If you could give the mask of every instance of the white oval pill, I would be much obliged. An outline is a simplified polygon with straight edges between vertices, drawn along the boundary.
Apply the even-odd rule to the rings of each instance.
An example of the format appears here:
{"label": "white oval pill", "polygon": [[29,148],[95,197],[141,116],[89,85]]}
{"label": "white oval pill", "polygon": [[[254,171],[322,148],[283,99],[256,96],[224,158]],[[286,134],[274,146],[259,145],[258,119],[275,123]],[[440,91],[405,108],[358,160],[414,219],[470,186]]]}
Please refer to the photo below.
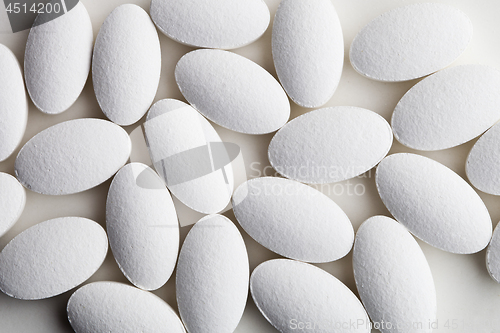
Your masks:
{"label": "white oval pill", "polygon": [[270,20],[269,10],[265,2],[261,0],[242,0],[222,1],[200,0],[185,0],[181,1],[171,0],[152,0],[150,8],[151,17],[160,31],[177,42],[193,46],[207,48],[230,49],[239,47],[249,44],[261,36],[268,27]]}
{"label": "white oval pill", "polygon": [[311,331],[332,332],[370,332],[370,323],[367,315],[361,303],[348,287],[336,278],[318,267],[308,264],[296,261],[284,259],[268,260],[255,268],[251,276],[250,285],[250,290],[255,303],[262,314],[275,328],[284,333],[292,333],[301,328],[305,331],[308,326]]}
{"label": "white oval pill", "polygon": [[176,280],[177,301],[181,318],[190,333],[202,332],[227,333],[233,332],[237,326],[243,313],[247,301],[249,277],[249,265],[247,251],[241,235],[235,225],[226,217],[219,215],[210,215],[201,219],[192,227],[185,240],[181,249],[177,267]]}
{"label": "white oval pill", "polygon": [[337,204],[324,194],[306,185],[291,180],[274,177],[264,177],[250,180],[238,187],[233,196],[233,208],[235,216],[240,224],[251,237],[270,250],[289,258],[309,262],[328,262],[342,258],[351,250],[354,239],[354,232],[349,218]]}
{"label": "white oval pill", "polygon": [[24,209],[26,201],[26,193],[23,187],[14,177],[9,174],[0,172],[0,237],[4,235],[17,221],[21,215]]}
{"label": "white oval pill", "polygon": [[24,64],[27,90],[34,104],[43,112],[49,114],[58,114],[68,109],[77,99],[82,91],[90,72],[93,43],[93,32],[90,17],[84,5],[79,1],[70,11],[48,22],[41,24],[36,24],[54,14],[46,13],[39,14],[34,22],[35,26],[30,30],[26,46]]}
{"label": "white oval pill", "polygon": [[170,277],[174,269],[179,249],[179,228],[175,208],[171,197],[162,180],[152,169],[141,163],[132,163],[125,166],[115,175],[109,190],[106,205],[106,223],[111,249],[118,265],[124,274],[133,284],[142,289],[151,290],[157,289],[164,285]]}
{"label": "white oval pill", "polygon": [[486,256],[486,265],[489,275],[490,273],[491,278],[495,280],[496,282],[500,283],[500,229],[497,224],[495,228],[489,245],[487,249]]}
{"label": "white oval pill", "polygon": [[392,131],[387,121],[374,112],[362,108],[342,106],[321,109],[309,112],[294,119],[277,132],[270,143],[268,152],[269,160],[274,169],[284,176],[298,181],[311,184],[336,182],[352,178],[365,172],[372,168],[385,157],[392,145]]}
{"label": "white oval pill", "polygon": [[476,137],[485,131],[500,119],[500,71],[484,65],[462,65],[443,70],[419,82],[406,93],[398,103],[394,111],[391,122],[395,137],[399,142],[408,147],[420,150],[438,150],[450,148],[466,142]]}
{"label": "white oval pill", "polygon": [[[402,225],[390,218],[383,216],[376,216],[368,219],[360,227],[357,232],[353,252],[353,267],[356,284],[360,297],[370,317],[374,323],[391,323],[392,327],[385,325],[380,325],[380,332],[402,332],[405,326],[404,332],[431,332],[432,328],[427,324],[435,321],[437,308],[436,299],[436,292],[431,271],[424,254],[418,244]],[[421,326],[409,325],[409,323],[421,323]]]}
{"label": "white oval pill", "polygon": [[170,191],[182,202],[187,206],[197,211],[210,214],[220,212],[228,205],[233,191],[234,183],[232,166],[228,163],[220,168],[213,167],[220,159],[213,147],[221,142],[219,135],[208,121],[190,106],[180,101],[172,99],[164,99],[154,104],[148,113],[146,121],[143,126],[151,158],[156,170],[164,180]]}
{"label": "white oval pill", "polygon": [[376,183],[381,199],[392,215],[417,237],[433,246],[448,252],[466,254],[478,252],[487,246],[492,234],[491,218],[485,205],[478,195],[467,182],[447,167],[431,159],[418,155],[406,153],[389,155],[378,166],[376,172]]}
{"label": "white oval pill", "polygon": [[153,294],[121,283],[103,281],[88,284],[80,288],[70,297],[67,307],[68,318],[73,330],[77,333],[116,332],[135,332],[184,333],[185,330],[180,320],[172,308],[160,298]]}
{"label": "white oval pill", "polygon": [[147,112],[156,94],[160,78],[161,62],[161,54],[159,40],[155,27],[148,14],[139,5],[125,4],[114,9],[104,22],[97,36],[94,49],[92,67],[92,74],[94,89],[99,105],[106,116],[112,121],[123,126],[130,125],[136,122]]}
{"label": "white oval pill", "polygon": [[0,43],[0,138],[0,163],[8,158],[14,151],[20,143],[25,132],[28,114],[28,106],[21,69],[17,59],[10,49]]}
{"label": "white oval pill", "polygon": [[248,134],[263,134],[275,131],[285,124],[288,120],[290,115],[290,105],[286,94],[281,86],[271,74],[255,63],[241,56],[228,51],[216,50],[195,50],[184,55],[177,64],[175,70],[175,78],[182,93],[191,105],[210,120],[222,126],[235,131]]}
{"label": "white oval pill", "polygon": [[476,188],[484,192],[495,195],[500,195],[500,124],[496,124],[480,137],[471,150],[467,158],[466,165],[466,173],[469,180]]}
{"label": "white oval pill", "polygon": [[61,294],[84,282],[96,272],[103,262],[107,254],[108,242],[104,229],[94,221],[79,217],[64,217],[50,220],[40,223],[24,231],[7,244],[0,254],[0,288],[5,294],[19,299],[30,300],[43,299]]}
{"label": "white oval pill", "polygon": [[446,67],[458,58],[466,48],[472,37],[473,28],[470,19],[461,11],[454,7],[445,4],[433,3],[422,3],[399,7],[384,13],[373,20],[362,29],[353,40],[350,50],[350,60],[354,69],[361,74],[371,79],[383,81],[403,81],[415,79],[430,74]]}
{"label": "white oval pill", "polygon": [[344,48],[342,32],[338,16],[330,0],[285,0],[280,3],[273,23],[272,40],[272,53],[277,75],[286,92],[295,103],[301,106],[310,108],[322,106],[331,98],[337,87],[342,73],[344,54]]}
{"label": "white oval pill", "polygon": [[128,134],[120,127],[108,121],[99,119],[85,118],[72,120],[57,124],[39,133],[26,143],[20,151],[15,162],[15,168],[16,176],[23,185],[32,191],[44,194],[57,195],[71,194],[83,191],[99,185],[115,174],[125,163],[130,155],[131,143]]}

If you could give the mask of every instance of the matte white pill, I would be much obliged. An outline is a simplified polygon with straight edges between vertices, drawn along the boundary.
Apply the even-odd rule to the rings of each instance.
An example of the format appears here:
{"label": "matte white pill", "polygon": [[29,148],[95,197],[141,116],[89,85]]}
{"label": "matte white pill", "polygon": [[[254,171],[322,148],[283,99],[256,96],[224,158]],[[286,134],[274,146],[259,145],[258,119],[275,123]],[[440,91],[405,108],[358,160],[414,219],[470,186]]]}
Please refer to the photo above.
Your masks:
{"label": "matte white pill", "polygon": [[321,109],[309,112],[292,120],[276,133],[269,146],[268,154],[270,162],[274,169],[287,178],[310,184],[336,182],[355,177],[371,169],[385,157],[391,147],[393,138],[390,126],[382,117],[374,112],[358,107],[342,106]]}
{"label": "matte white pill", "polygon": [[469,180],[476,188],[484,192],[495,195],[500,195],[500,124],[496,124],[480,137],[471,150],[467,158],[466,165],[466,173]]}
{"label": "matte white pill", "polygon": [[322,106],[331,98],[337,87],[341,76],[344,57],[344,48],[342,32],[338,16],[330,0],[282,0],[279,6],[273,23],[272,40],[272,53],[277,75],[286,92],[295,103],[301,106],[310,108]]}
{"label": "matte white pill", "polygon": [[394,111],[391,121],[395,137],[400,143],[411,148],[421,150],[438,150],[450,148],[466,142],[476,137],[485,131],[500,119],[500,71],[484,65],[462,65],[443,70],[419,82],[406,93],[398,103]]}
{"label": "matte white pill", "polygon": [[284,333],[291,333],[300,330],[306,331],[306,327],[312,331],[331,332],[370,332],[370,323],[367,315],[361,303],[348,287],[336,278],[323,270],[312,265],[296,261],[284,259],[268,260],[261,264],[253,271],[250,281],[250,290],[255,303],[262,314],[275,328]]}
{"label": "matte white pill", "polygon": [[235,216],[240,224],[251,237],[270,250],[289,258],[309,262],[327,262],[336,260],[343,257],[351,250],[354,239],[353,227],[348,217],[338,205],[324,194],[308,186],[291,180],[274,177],[265,177],[253,179],[241,185],[235,192],[233,196],[233,208]]}
{"label": "matte white pill", "polygon": [[191,333],[203,332],[226,333],[233,332],[238,324],[243,313],[247,301],[249,277],[249,265],[247,251],[241,235],[235,225],[226,217],[219,215],[210,215],[203,218],[194,225],[188,234],[181,249],[177,267],[176,280],[176,287],[177,299],[180,315],[187,329]]}
{"label": "matte white pill", "polygon": [[184,333],[185,330],[179,318],[171,307],[160,298],[153,294],[121,283],[103,281],[88,284],[80,288],[70,297],[67,307],[68,318],[73,330],[77,333],[116,332]]}
{"label": "matte white pill", "polygon": [[238,132],[249,134],[263,134],[275,131],[281,127],[288,121],[290,114],[290,105],[286,94],[281,86],[272,75],[255,63],[241,56],[228,51],[216,50],[195,50],[184,55],[179,61],[175,69],[175,78],[182,93],[192,106],[206,117],[219,125]]}
{"label": "matte white pill", "polygon": [[80,1],[69,12],[45,23],[39,23],[54,14],[46,12],[39,14],[35,21],[35,25],[30,31],[26,46],[24,62],[26,85],[30,96],[34,104],[43,112],[49,114],[58,114],[68,109],[78,98],[87,80],[90,71],[93,42],[93,32],[90,17],[84,5]]}
{"label": "matte white pill", "polygon": [[150,10],[151,16],[156,25],[164,34],[180,43],[198,47],[209,48],[230,49],[239,47],[249,44],[261,36],[268,27],[270,20],[269,10],[265,2],[261,0],[242,0],[222,1],[200,0],[185,0],[181,1],[171,0],[152,0]]}
{"label": "matte white pill", "polygon": [[[360,297],[372,321],[379,324],[380,332],[431,332],[432,328],[427,324],[435,321],[437,308],[436,299],[436,292],[431,271],[423,252],[413,237],[401,224],[390,218],[383,216],[376,216],[368,219],[360,227],[357,232],[353,252],[353,267],[356,284]],[[421,323],[419,327],[413,323]]]}
{"label": "matte white pill", "polygon": [[20,151],[15,162],[15,168],[16,176],[23,185],[32,191],[44,194],[57,195],[71,194],[83,191],[99,185],[115,174],[125,163],[130,155],[131,143],[128,134],[120,127],[108,121],[98,119],[86,118],[73,120],[57,124],[39,133],[26,143]]}
{"label": "matte white pill", "polygon": [[[227,158],[229,153],[224,150],[225,146],[221,146],[221,139],[210,123],[194,109],[183,102],[172,99],[164,99],[156,103],[151,107],[144,125],[144,130],[151,158],[156,170],[165,181],[168,188],[179,200],[189,207],[197,211],[210,214],[220,212],[228,205],[233,191],[234,181],[232,166]],[[228,161],[219,167],[214,166],[219,163],[219,159]]]}
{"label": "matte white pill", "polygon": [[448,252],[466,254],[478,252],[486,247],[490,240],[492,232],[491,218],[485,205],[478,195],[467,182],[447,167],[429,158],[418,155],[406,153],[389,155],[378,166],[376,172],[376,183],[381,199],[392,215],[417,237],[433,246]]}
{"label": "matte white pill", "polygon": [[4,235],[17,221],[21,215],[24,209],[26,201],[26,192],[20,183],[11,175],[6,173],[0,172],[0,237]]}
{"label": "matte white pill", "polygon": [[97,36],[94,49],[92,67],[92,75],[94,88],[98,103],[106,116],[112,121],[123,126],[130,125],[136,122],[147,112],[157,92],[160,77],[161,63],[161,54],[159,40],[155,27],[148,14],[139,6],[131,4],[124,4],[114,9],[104,22]]}
{"label": "matte white pill", "polygon": [[84,282],[96,272],[103,262],[107,253],[108,241],[104,229],[94,221],[79,217],[64,217],[50,220],[40,223],[24,231],[7,244],[0,254],[0,288],[5,294],[19,299],[30,300],[43,299],[61,294]]}
{"label": "matte white pill", "polygon": [[14,151],[20,143],[25,132],[28,114],[28,107],[23,78],[20,66],[15,56],[10,49],[0,43],[0,139],[0,163],[8,158]]}
{"label": "matte white pill", "polygon": [[162,180],[152,169],[141,163],[130,163],[119,170],[112,182],[108,194],[106,205],[106,223],[111,249],[118,265],[124,274],[133,284],[142,289],[151,290],[157,289],[164,285],[170,277],[174,269],[179,249],[179,229],[176,211],[171,197]]}
{"label": "matte white pill", "polygon": [[500,283],[500,229],[497,224],[495,228],[489,245],[487,249],[486,256],[486,266],[488,271],[490,275],[496,282]]}
{"label": "matte white pill", "polygon": [[399,7],[384,13],[373,20],[362,29],[353,40],[350,50],[350,61],[356,71],[369,78],[382,81],[404,81],[419,78],[445,68],[458,58],[466,48],[472,37],[473,28],[470,19],[461,11],[449,5],[436,3],[422,3]]}

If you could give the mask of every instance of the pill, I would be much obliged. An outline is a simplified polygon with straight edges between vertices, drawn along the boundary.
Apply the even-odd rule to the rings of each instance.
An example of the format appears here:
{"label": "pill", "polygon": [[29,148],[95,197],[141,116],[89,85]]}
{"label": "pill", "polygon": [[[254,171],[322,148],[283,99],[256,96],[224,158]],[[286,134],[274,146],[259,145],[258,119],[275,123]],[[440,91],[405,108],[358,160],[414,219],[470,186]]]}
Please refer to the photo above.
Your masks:
{"label": "pill", "polygon": [[104,22],[97,36],[94,49],[92,67],[92,74],[94,89],[98,102],[104,114],[112,121],[123,126],[130,125],[138,121],[147,111],[152,103],[157,91],[160,77],[161,63],[161,53],[158,35],[155,27],[148,14],[139,6],[131,4],[124,4],[114,9]]}
{"label": "pill", "polygon": [[279,331],[283,333],[289,333],[309,330],[317,332],[370,332],[370,323],[366,312],[361,303],[348,287],[336,278],[323,270],[310,264],[286,259],[276,259],[261,263],[252,273],[250,281],[250,289],[252,297],[256,305],[265,318]]}
{"label": "pill", "polygon": [[211,333],[220,333],[233,332],[237,326],[243,313],[247,301],[249,280],[249,265],[247,251],[242,237],[235,225],[226,217],[219,215],[209,215],[198,221],[189,232],[182,246],[178,260],[176,278],[176,287],[177,301],[181,318],[190,333],[204,332]]}
{"label": "pill", "polygon": [[27,188],[38,193],[54,195],[60,195],[76,193],[92,188],[104,182],[116,173],[125,163],[129,157],[131,149],[131,143],[128,134],[120,127],[108,121],[90,118],[85,118],[66,121],[55,125],[37,134],[24,145],[20,151],[15,162],[15,170],[18,180]]}
{"label": "pill", "polygon": [[309,262],[327,262],[336,260],[343,257],[351,250],[354,239],[354,232],[350,220],[341,208],[328,197],[319,191],[301,183],[286,179],[275,177],[264,177],[250,180],[238,187],[233,196],[232,200],[235,217],[246,232],[259,243],[270,250],[288,258]]}
{"label": "pill", "polygon": [[197,211],[210,214],[220,212],[228,205],[233,191],[234,181],[232,166],[229,162],[219,168],[212,167],[225,155],[224,146],[218,146],[223,151],[216,152],[213,148],[217,143],[221,143],[221,139],[211,124],[193,108],[183,102],[172,99],[165,99],[155,103],[148,113],[144,127],[144,131],[149,152],[155,168],[165,181],[171,193],[187,206]]}
{"label": "pill", "polygon": [[35,106],[43,112],[49,114],[57,114],[65,111],[75,102],[81,93],[89,75],[91,62],[93,43],[93,35],[92,24],[88,12],[82,3],[78,2],[74,8],[57,18],[42,24],[38,23],[50,18],[54,14],[47,12],[43,12],[37,16],[33,27],[29,33],[25,51],[24,66],[27,90]]}
{"label": "pill", "polygon": [[[401,224],[390,218],[383,216],[375,216],[366,220],[357,231],[353,252],[353,264],[354,276],[359,294],[367,312],[374,323],[378,323],[379,328],[382,333],[391,332],[431,332],[432,328],[427,324],[435,321],[437,309],[436,298],[436,292],[431,271],[424,254],[416,241]],[[421,323],[420,327],[411,324],[414,323]]]}
{"label": "pill", "polygon": [[261,0],[244,0],[222,1],[198,0],[185,0],[181,2],[174,0],[152,0],[150,8],[151,17],[160,31],[177,42],[193,46],[206,48],[231,49],[247,45],[259,38],[266,30],[270,21],[270,15],[269,10],[265,2]]}
{"label": "pill", "polygon": [[355,177],[371,169],[385,157],[391,147],[393,138],[391,129],[386,120],[374,112],[362,108],[346,106],[319,109],[309,112],[292,120],[276,133],[269,145],[268,152],[269,161],[275,170],[285,177],[302,182],[311,184],[336,182]]}
{"label": "pill", "polygon": [[290,105],[286,94],[276,79],[268,72],[257,64],[242,56],[223,50],[205,50],[190,51],[180,59],[175,68],[175,78],[181,92],[187,100],[193,107],[210,120],[219,125],[234,131],[249,134],[264,134],[276,131],[288,121],[290,114]]}
{"label": "pill", "polygon": [[143,332],[174,333],[184,333],[185,330],[179,318],[171,307],[159,297],[149,292],[135,288],[131,286],[116,282],[100,281],[88,284],[78,289],[70,298],[67,305],[67,312],[69,321],[75,333],[118,332]]}
{"label": "pill", "polygon": [[353,68],[362,75],[371,79],[390,82],[410,80],[425,76],[448,66],[460,56],[471,40],[473,30],[471,21],[462,11],[449,5],[436,3],[419,3],[396,8],[382,14],[371,21],[357,34],[351,45],[349,56]]}
{"label": "pill", "polygon": [[474,187],[484,192],[495,195],[500,195],[500,124],[496,124],[480,137],[471,150],[467,158],[466,165],[466,173],[469,180]]}
{"label": "pill", "polygon": [[26,193],[22,185],[12,176],[6,173],[0,172],[0,237],[4,235],[17,221],[21,215],[24,209],[26,201]]}
{"label": "pill", "polygon": [[50,220],[40,223],[24,231],[7,244],[0,254],[0,290],[11,297],[26,300],[36,300],[52,297],[63,293],[81,284],[93,275],[103,263],[108,250],[108,241],[104,229],[94,221],[80,217],[64,217]]}
{"label": "pill", "polygon": [[318,107],[324,104],[331,98],[339,83],[343,67],[344,53],[343,37],[340,22],[335,9],[330,0],[282,0],[279,6],[274,19],[272,35],[272,54],[277,74],[280,81],[290,98],[298,105],[309,108]]}
{"label": "pill", "polygon": [[443,70],[424,79],[409,90],[398,103],[394,111],[391,122],[395,137],[402,144],[413,149],[430,151],[450,148],[464,143],[480,135],[500,119],[500,71],[484,65],[462,65]]}
{"label": "pill", "polygon": [[381,199],[393,216],[409,230],[412,234],[431,245],[442,250],[454,253],[468,254],[477,252],[485,248],[489,242],[492,234],[492,225],[490,216],[486,207],[482,200],[467,182],[454,172],[445,166],[429,158],[414,154],[406,153],[389,155],[378,166],[376,172],[376,185]]}
{"label": "pill", "polygon": [[489,275],[490,273],[491,278],[495,280],[496,282],[500,283],[500,229],[497,224],[495,228],[489,245],[486,252],[486,265]]}
{"label": "pill", "polygon": [[21,69],[17,59],[10,49],[0,43],[0,138],[0,162],[6,160],[14,151],[20,143],[25,132],[28,114],[28,106]]}
{"label": "pill", "polygon": [[161,178],[149,167],[140,163],[132,163],[124,166],[115,176],[110,186],[106,204],[106,224],[111,250],[119,267],[127,278],[137,287],[147,290],[155,290],[164,285],[170,277],[174,269],[179,249],[179,229],[176,212],[172,199]]}

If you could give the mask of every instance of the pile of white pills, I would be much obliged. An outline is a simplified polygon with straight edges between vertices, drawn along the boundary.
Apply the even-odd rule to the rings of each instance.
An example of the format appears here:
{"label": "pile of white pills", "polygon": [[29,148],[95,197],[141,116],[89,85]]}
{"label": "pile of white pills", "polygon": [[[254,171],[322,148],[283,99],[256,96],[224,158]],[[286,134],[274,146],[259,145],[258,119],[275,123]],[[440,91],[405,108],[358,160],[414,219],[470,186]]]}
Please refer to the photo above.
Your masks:
{"label": "pile of white pills", "polygon": [[[500,97],[500,70],[479,63],[453,65],[472,41],[472,22],[462,10],[443,3],[414,3],[394,8],[360,24],[358,33],[346,45],[341,16],[331,0],[281,0],[274,14],[263,0],[153,0],[145,6],[124,3],[110,10],[95,36],[87,0],[79,2],[65,14],[47,22],[48,13],[40,13],[27,37],[24,61],[0,43],[0,166],[12,162],[12,171],[0,173],[0,237],[10,236],[0,252],[0,291],[14,299],[30,301],[60,298],[66,305],[66,313],[53,313],[78,333],[119,332],[232,333],[244,322],[248,332],[269,331],[241,320],[249,308],[280,332],[390,332],[431,332],[435,329],[494,331],[492,323],[469,327],[439,317],[441,293],[426,251],[432,248],[457,258],[483,251],[484,264],[474,267],[484,283],[500,283],[500,231],[496,230],[482,193],[500,196]],[[341,90],[346,67],[369,84],[375,80],[388,85],[410,81],[388,116],[359,105],[327,104]],[[68,198],[99,189],[107,194],[98,198],[103,220],[71,215],[42,219],[28,227],[16,225],[33,198]],[[329,192],[333,184],[361,184],[362,177],[372,180],[369,206],[377,203],[385,209],[355,222],[344,196]],[[267,58],[274,65],[275,73],[233,49],[260,42],[268,34]],[[460,160],[464,175],[442,164],[452,148],[468,143],[470,153]],[[93,117],[69,115],[84,97],[86,88],[100,109]],[[32,133],[24,133],[36,119],[59,117],[55,124]],[[167,74],[179,93],[167,97],[162,91],[161,79]],[[121,272],[118,277],[101,272],[108,255]],[[342,270],[330,271],[326,265],[343,260]],[[9,331],[23,331],[21,323],[13,323]],[[166,285],[175,296],[160,294]],[[251,162],[264,156],[265,166]],[[164,65],[174,60],[171,72]]]}

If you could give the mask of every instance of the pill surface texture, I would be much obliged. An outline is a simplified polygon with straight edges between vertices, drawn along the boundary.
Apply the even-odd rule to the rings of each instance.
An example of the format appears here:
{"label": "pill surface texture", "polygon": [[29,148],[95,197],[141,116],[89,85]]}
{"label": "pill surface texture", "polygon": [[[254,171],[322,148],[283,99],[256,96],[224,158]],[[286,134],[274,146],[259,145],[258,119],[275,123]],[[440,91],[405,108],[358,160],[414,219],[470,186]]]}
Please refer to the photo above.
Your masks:
{"label": "pill surface texture", "polygon": [[148,14],[139,5],[125,4],[114,9],[104,22],[97,36],[94,49],[92,67],[92,74],[94,89],[98,102],[104,114],[112,121],[123,126],[130,125],[136,122],[147,112],[156,94],[160,78],[161,62],[161,54],[159,40],[155,27]]}
{"label": "pill surface texture", "polygon": [[79,217],[64,217],[50,220],[40,223],[24,231],[7,244],[0,254],[0,290],[11,297],[27,300],[43,299],[61,294],[81,284],[93,275],[104,261],[108,247],[108,241],[104,229],[94,221]]}
{"label": "pill surface texture", "polygon": [[30,30],[26,46],[24,63],[26,83],[29,94],[34,104],[43,112],[49,114],[58,114],[68,109],[78,98],[87,80],[90,71],[93,43],[93,33],[91,21],[88,13],[82,2],[78,2],[75,7],[65,14],[40,25],[38,22],[45,20],[53,14],[49,13],[42,13],[37,16],[34,27]]}
{"label": "pill surface texture", "polygon": [[497,224],[495,228],[489,245],[487,249],[486,256],[486,263],[487,269],[492,279],[493,279],[500,284],[500,229]]}
{"label": "pill surface texture", "polygon": [[312,184],[337,182],[357,176],[371,169],[386,156],[392,144],[392,131],[387,121],[374,112],[362,108],[345,106],[319,109],[309,112],[294,119],[277,132],[270,143],[268,152],[269,160],[274,169],[284,176],[302,182]]}
{"label": "pill surface texture", "polygon": [[247,45],[261,36],[268,27],[270,20],[269,10],[265,2],[261,0],[238,0],[228,1],[188,0],[181,1],[173,0],[152,0],[150,10],[151,17],[160,31],[177,42],[193,46],[207,48],[231,49]]}
{"label": "pill surface texture", "polygon": [[272,251],[289,258],[309,262],[327,262],[336,260],[343,257],[351,250],[354,238],[353,228],[349,219],[342,209],[328,197],[319,191],[301,183],[286,179],[275,177],[264,177],[250,180],[238,187],[233,196],[233,208],[235,216],[240,224],[247,233],[258,242]]}
{"label": "pill surface texture", "polygon": [[177,266],[176,285],[177,301],[181,318],[190,333],[204,332],[225,333],[233,332],[238,324],[243,313],[247,301],[249,277],[249,265],[247,252],[241,235],[235,225],[226,217],[219,215],[210,215],[203,218],[194,225],[188,234],[181,249]]}
{"label": "pill surface texture", "polygon": [[[307,327],[315,331],[338,333],[359,332],[370,332],[368,316],[361,303],[348,287],[336,278],[318,267],[298,261],[284,259],[268,260],[256,267],[252,273],[250,281],[250,291],[256,305],[265,318],[279,331],[285,333],[292,333],[297,331],[300,326]],[[347,326],[342,323],[355,323]]]}
{"label": "pill surface texture", "polygon": [[[370,317],[374,323],[387,323],[379,326],[382,333],[391,332],[431,332],[432,328],[425,324],[436,320],[436,293],[431,271],[423,252],[413,237],[401,224],[390,218],[383,216],[376,216],[368,219],[360,227],[357,232],[353,252],[353,267],[356,284],[360,297]],[[423,323],[420,327],[410,325],[412,323]]]}
{"label": "pill surface texture", "polygon": [[342,32],[338,16],[330,0],[285,0],[280,3],[273,23],[272,40],[272,53],[277,75],[286,92],[295,103],[301,106],[310,108],[322,106],[331,98],[337,87],[341,76],[344,57],[344,48]]}
{"label": "pill surface texture", "polygon": [[175,78],[182,94],[193,107],[210,120],[233,131],[249,134],[265,134],[275,131],[281,127],[288,121],[290,114],[290,105],[286,94],[281,86],[271,74],[257,64],[242,56],[227,51],[206,49],[189,52],[180,59],[175,69]]}
{"label": "pill surface texture", "polygon": [[57,124],[39,133],[26,143],[20,151],[15,162],[15,170],[18,180],[27,188],[37,193],[56,195],[72,194],[86,190],[101,184],[115,174],[125,163],[130,155],[131,141],[126,131],[111,122],[99,119],[86,118],[73,120]]}
{"label": "pill surface texture", "polygon": [[160,298],[153,294],[122,283],[103,281],[88,284],[80,288],[70,297],[67,307],[68,318],[73,330],[77,333],[116,332],[179,333],[184,333],[185,330],[179,318],[171,307]]}
{"label": "pill surface texture", "polygon": [[0,237],[4,235],[17,221],[21,215],[24,209],[26,201],[26,193],[22,185],[12,176],[6,173],[0,172]]}
{"label": "pill surface texture", "polygon": [[492,224],[487,208],[479,196],[465,180],[445,166],[429,158],[414,154],[405,153],[391,155],[384,159],[376,169],[376,185],[382,201],[394,217],[401,223],[413,234],[429,244],[442,250],[454,253],[468,254],[477,252],[483,249],[488,245],[492,232]]}
{"label": "pill surface texture", "polygon": [[466,48],[472,37],[473,30],[471,21],[463,12],[456,8],[445,4],[431,3],[422,3],[399,7],[384,13],[377,17],[365,26],[357,35],[352,42],[349,56],[353,68],[362,75],[375,80],[384,81],[403,81],[415,79],[430,74],[446,67],[458,58]]}
{"label": "pill surface texture", "polygon": [[391,122],[395,137],[402,144],[413,149],[430,151],[450,148],[466,142],[480,135],[500,119],[500,71],[484,65],[462,65],[443,70],[426,78],[418,83],[405,94],[398,103],[394,111]]}

